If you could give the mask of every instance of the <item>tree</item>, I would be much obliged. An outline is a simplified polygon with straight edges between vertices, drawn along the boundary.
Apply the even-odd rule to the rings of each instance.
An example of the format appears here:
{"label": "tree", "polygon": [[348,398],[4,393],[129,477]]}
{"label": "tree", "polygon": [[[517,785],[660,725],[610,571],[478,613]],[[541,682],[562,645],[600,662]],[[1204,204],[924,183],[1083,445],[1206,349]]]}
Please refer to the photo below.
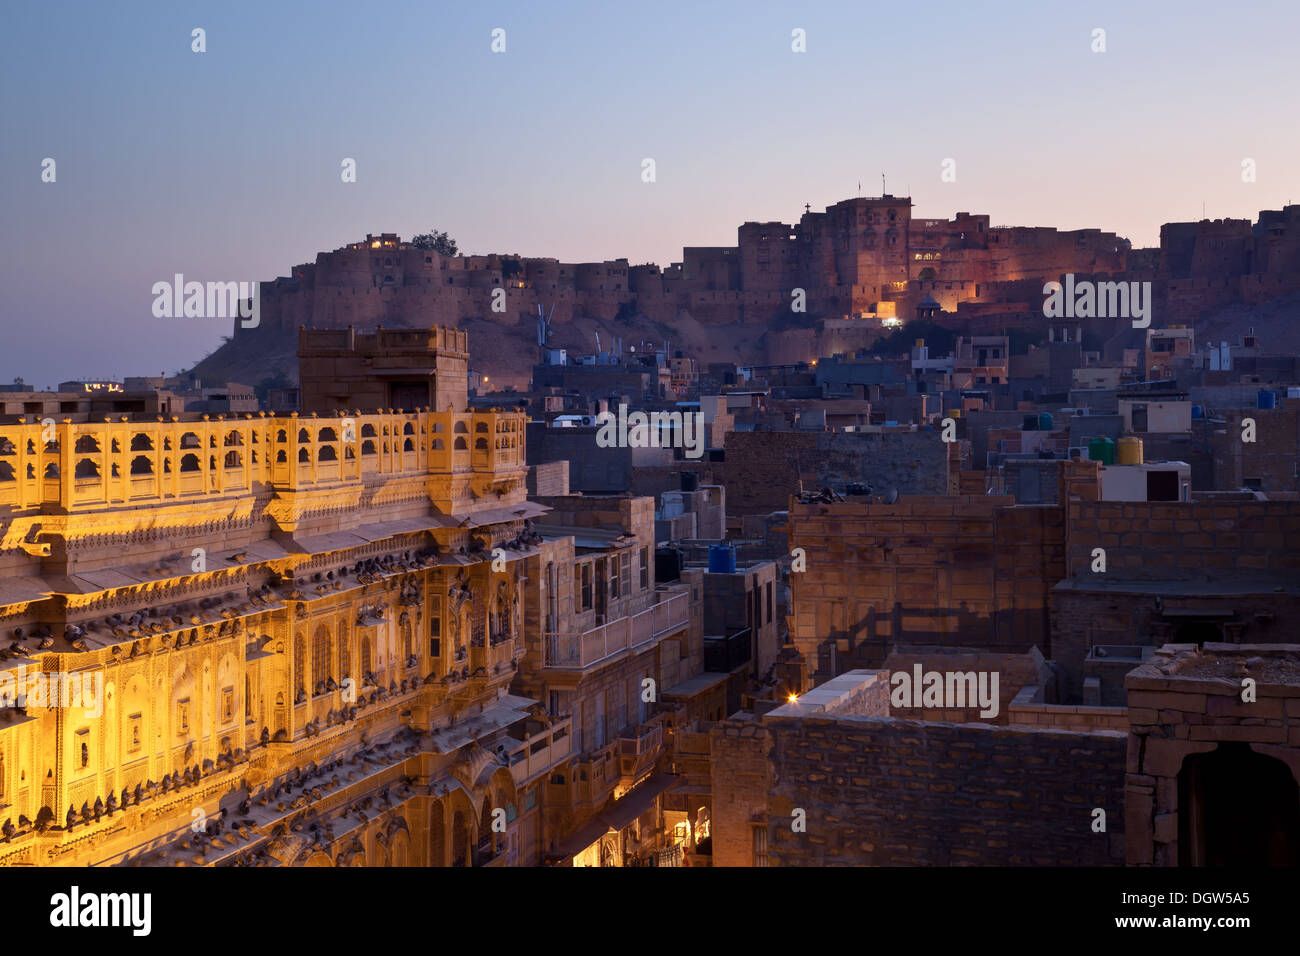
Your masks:
{"label": "tree", "polygon": [[416,248],[434,251],[446,256],[454,256],[457,252],[457,244],[446,232],[435,231],[414,236],[410,244]]}

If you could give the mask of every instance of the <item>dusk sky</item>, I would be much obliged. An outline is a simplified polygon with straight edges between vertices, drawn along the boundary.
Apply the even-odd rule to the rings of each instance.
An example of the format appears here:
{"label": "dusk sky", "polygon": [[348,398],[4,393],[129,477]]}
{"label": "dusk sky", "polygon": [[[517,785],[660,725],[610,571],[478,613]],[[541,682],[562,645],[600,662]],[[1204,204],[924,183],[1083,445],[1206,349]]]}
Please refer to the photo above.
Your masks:
{"label": "dusk sky", "polygon": [[[806,201],[816,210],[860,192],[911,194],[918,217],[949,217],[958,210],[989,214],[994,224],[1099,227],[1153,246],[1165,221],[1256,215],[1300,198],[1300,127],[1297,122],[1299,4],[1291,3],[617,3],[480,4],[323,2],[59,4],[9,2],[0,17],[3,322],[0,379],[48,387],[64,379],[171,373],[195,363],[231,333],[229,320],[153,318],[151,286],[180,272],[193,281],[266,280],[368,233],[448,230],[466,253],[508,252],[567,260],[678,261],[682,245],[730,245],[744,220],[797,220]],[[357,183],[340,181],[345,156],[357,161]],[[206,53],[190,51],[194,27],[206,29]],[[491,30],[506,30],[506,53],[491,52]],[[806,30],[807,53],[790,50],[794,28]],[[957,182],[939,179],[945,158],[956,159]],[[44,158],[56,160],[57,182],[41,182]],[[1242,159],[1257,163],[1257,182],[1242,183]],[[1106,30],[1106,53],[1092,53],[1092,30]],[[655,159],[657,182],[642,183],[641,162]]]}

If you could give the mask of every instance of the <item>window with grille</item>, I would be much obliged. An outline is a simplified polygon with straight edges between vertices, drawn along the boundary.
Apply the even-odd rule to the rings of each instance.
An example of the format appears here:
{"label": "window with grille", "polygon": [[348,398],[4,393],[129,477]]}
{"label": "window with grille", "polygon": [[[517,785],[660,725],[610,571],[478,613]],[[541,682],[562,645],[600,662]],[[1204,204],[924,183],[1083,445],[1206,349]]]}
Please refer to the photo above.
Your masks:
{"label": "window with grille", "polygon": [[314,633],[312,644],[312,683],[314,691],[317,684],[326,680],[329,675],[330,655],[329,634],[326,628],[322,624]]}
{"label": "window with grille", "polygon": [[770,866],[768,854],[768,834],[766,826],[753,826],[753,866],[758,867],[766,867]]}

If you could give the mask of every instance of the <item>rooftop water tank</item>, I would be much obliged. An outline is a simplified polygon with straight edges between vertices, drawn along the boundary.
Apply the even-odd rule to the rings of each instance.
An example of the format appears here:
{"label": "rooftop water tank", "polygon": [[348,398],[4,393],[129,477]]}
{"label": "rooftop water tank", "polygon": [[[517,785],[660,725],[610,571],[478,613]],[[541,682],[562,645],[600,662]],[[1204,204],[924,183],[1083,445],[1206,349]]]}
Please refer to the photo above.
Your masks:
{"label": "rooftop water tank", "polygon": [[734,573],[736,568],[735,549],[729,545],[712,545],[709,550],[709,562],[708,569],[710,573]]}
{"label": "rooftop water tank", "polygon": [[1275,409],[1276,397],[1272,391],[1262,390],[1257,391],[1257,408],[1262,410]]}
{"label": "rooftop water tank", "polygon": [[1121,437],[1117,443],[1117,463],[1121,465],[1143,465],[1143,440],[1135,437]]}
{"label": "rooftop water tank", "polygon": [[1038,430],[1043,431],[1051,431],[1053,427],[1053,418],[1051,413],[1043,412],[1038,417]]}
{"label": "rooftop water tank", "polygon": [[1113,465],[1115,461],[1115,444],[1112,439],[1102,436],[1097,436],[1090,439],[1088,443],[1088,459],[1105,465]]}

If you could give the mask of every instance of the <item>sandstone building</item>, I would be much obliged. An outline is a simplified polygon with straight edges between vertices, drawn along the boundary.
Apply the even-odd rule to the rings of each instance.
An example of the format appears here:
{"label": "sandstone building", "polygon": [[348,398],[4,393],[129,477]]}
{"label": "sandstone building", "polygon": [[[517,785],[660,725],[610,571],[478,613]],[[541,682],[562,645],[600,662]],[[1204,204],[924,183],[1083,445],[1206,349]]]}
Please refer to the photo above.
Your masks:
{"label": "sandstone building", "polygon": [[[97,422],[11,420],[0,425],[0,810],[4,864],[299,865],[503,865],[540,863],[581,822],[574,809],[602,810],[611,785],[644,804],[663,731],[631,692],[643,672],[671,684],[690,671],[692,600],[684,590],[658,588],[644,530],[653,519],[635,499],[616,504],[630,535],[594,528],[541,535],[533,523],[554,506],[527,500],[523,415],[465,409],[465,334],[437,328],[357,334],[326,330],[301,334],[309,414],[187,418],[114,415]],[[637,816],[646,818],[636,850],[663,849],[660,789]],[[617,639],[633,655],[618,669],[588,670],[598,637],[605,658]],[[611,704],[604,717],[583,681],[589,672]],[[602,618],[589,598],[592,570],[602,576]]]}

